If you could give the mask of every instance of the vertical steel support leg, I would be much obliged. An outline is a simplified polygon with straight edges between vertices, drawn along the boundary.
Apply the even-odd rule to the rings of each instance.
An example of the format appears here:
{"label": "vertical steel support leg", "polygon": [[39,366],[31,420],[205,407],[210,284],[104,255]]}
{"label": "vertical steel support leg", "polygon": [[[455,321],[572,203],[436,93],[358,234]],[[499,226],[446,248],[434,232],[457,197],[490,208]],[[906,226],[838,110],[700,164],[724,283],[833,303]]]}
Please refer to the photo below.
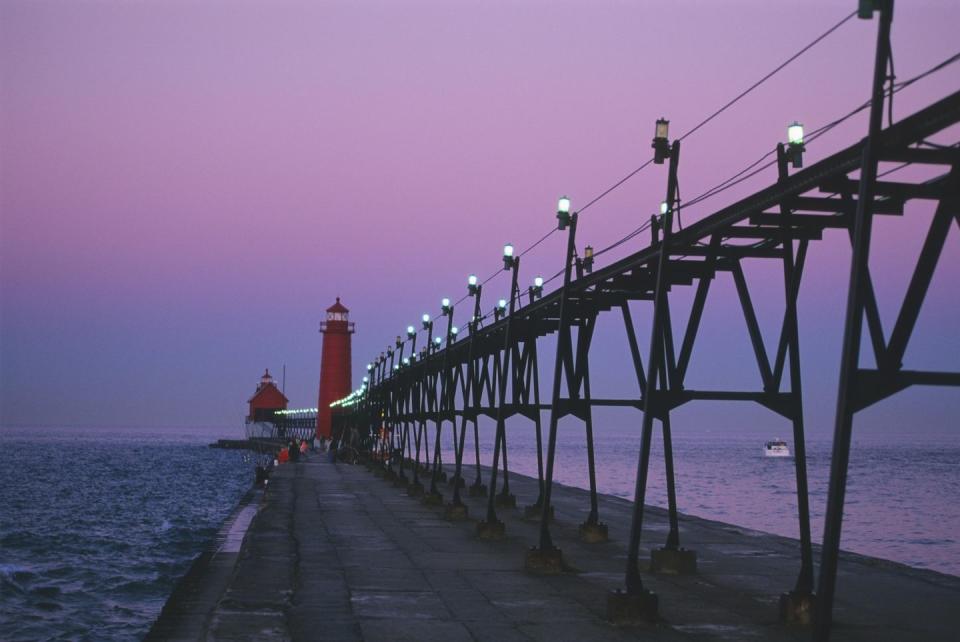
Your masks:
{"label": "vertical steel support leg", "polygon": [[[464,446],[467,420],[465,406],[460,428],[459,449],[456,454],[456,458],[454,480],[454,492],[452,501],[454,505],[460,505],[462,502],[460,494],[460,488],[462,484],[462,462],[464,450]],[[456,425],[453,430],[456,431]]]}
{"label": "vertical steel support leg", "polygon": [[532,357],[530,363],[535,411],[534,417],[537,451],[538,473],[538,496],[535,505],[538,506],[542,505],[544,488],[544,469],[542,435],[542,422],[540,406],[539,383],[538,363],[536,345],[536,337],[533,338]]}
{"label": "vertical steel support leg", "polygon": [[[669,531],[666,543],[666,549],[675,550],[679,548],[679,535],[678,516],[675,486],[674,461],[672,449],[672,437],[670,419],[670,405],[664,404],[660,415],[661,429],[664,447],[664,457],[668,502]],[[663,302],[663,334],[664,358],[661,362],[659,380],[662,387],[672,388],[677,386],[675,365],[671,368],[674,362],[673,351],[672,320],[671,320],[668,295],[664,295]]]}
{"label": "vertical steel support leg", "polygon": [[598,513],[598,497],[597,488],[593,431],[589,379],[589,374],[585,374],[583,396],[585,428],[587,443],[588,469],[590,489],[590,512],[587,519],[587,524],[597,524],[599,520]]}
{"label": "vertical steel support leg", "polygon": [[844,336],[841,355],[840,375],[832,457],[815,617],[814,638],[823,641],[828,640],[830,634],[848,467],[853,418],[855,410],[860,345],[862,336],[864,284],[868,275],[868,263],[872,223],[872,208],[877,170],[877,139],[880,132],[884,100],[884,87],[890,51],[890,31],[894,0],[882,0],[875,61],[869,133],[863,148],[858,198],[854,226],[854,243],[851,264]]}
{"label": "vertical steel support leg", "polygon": [[430,493],[434,495],[439,493],[437,485],[440,469],[440,461],[441,439],[442,419],[435,421],[435,431],[434,450],[431,474]]}
{"label": "vertical steel support leg", "polygon": [[[785,315],[783,331],[786,336],[790,371],[790,410],[792,419],[799,530],[801,549],[801,567],[793,593],[793,603],[802,602],[804,611],[798,619],[807,622],[809,617],[807,608],[813,591],[813,565],[806,462],[798,322],[797,313],[797,299],[799,292],[799,273],[795,262],[793,240],[791,234],[791,208],[781,204],[781,228],[784,232],[783,270],[785,299]],[[778,167],[781,181],[788,178],[787,160],[782,143],[778,148]],[[782,610],[783,619],[792,620],[792,615]]]}
{"label": "vertical steel support leg", "polygon": [[661,417],[661,424],[664,448],[668,500],[669,532],[666,543],[667,549],[678,549],[680,543],[675,485],[674,468],[669,410],[665,409]]}
{"label": "vertical steel support leg", "polygon": [[423,434],[426,428],[425,421],[421,420],[417,420],[417,426],[415,443],[416,447],[415,460],[413,468],[413,480],[414,484],[419,484],[419,475],[421,468],[421,461],[420,459]]}
{"label": "vertical steel support leg", "polygon": [[680,141],[674,141],[671,152],[667,196],[668,209],[664,216],[663,237],[658,258],[654,294],[654,304],[648,367],[646,380],[647,384],[643,416],[641,448],[637,471],[634,502],[628,546],[627,564],[625,581],[627,593],[637,595],[645,592],[639,570],[639,546],[641,537],[652,432],[653,416],[662,416],[662,390],[666,389],[667,383],[660,374],[665,371],[664,356],[664,308],[669,284],[666,273],[669,261],[669,242],[671,238],[673,205],[676,188],[676,170],[679,159]]}
{"label": "vertical steel support leg", "polygon": [[480,459],[479,442],[479,436],[478,421],[477,417],[472,418],[475,451],[475,465],[476,475],[474,483],[474,487],[479,489],[482,485],[482,475]]}
{"label": "vertical steel support leg", "polygon": [[487,528],[501,536],[503,532],[502,523],[498,520],[495,508],[496,499],[496,490],[499,448],[503,448],[506,458],[505,429],[505,423],[507,378],[511,367],[511,355],[513,348],[511,329],[519,291],[517,286],[519,266],[519,256],[514,261],[512,268],[511,293],[508,315],[504,331],[503,359],[498,382],[497,428],[495,442],[493,463],[490,475],[490,487],[488,501],[486,525],[478,525],[479,529]]}
{"label": "vertical steel support leg", "polygon": [[568,301],[575,248],[575,240],[578,215],[573,212],[570,222],[565,260],[564,281],[560,294],[557,348],[555,356],[551,400],[550,420],[547,444],[547,453],[538,551],[543,555],[551,554],[556,550],[549,529],[552,485],[555,458],[558,423],[561,411],[560,404],[560,395],[564,364],[571,350],[570,327]]}
{"label": "vertical steel support leg", "polygon": [[[642,528],[644,505],[652,435],[653,407],[658,394],[654,392],[657,376],[656,372],[648,372],[648,382],[641,436],[641,446],[636,476],[635,495],[628,545],[628,555],[625,580],[625,584],[628,594],[635,594],[643,592],[644,588],[639,569],[639,547]],[[655,361],[654,354],[650,356],[651,363]]]}

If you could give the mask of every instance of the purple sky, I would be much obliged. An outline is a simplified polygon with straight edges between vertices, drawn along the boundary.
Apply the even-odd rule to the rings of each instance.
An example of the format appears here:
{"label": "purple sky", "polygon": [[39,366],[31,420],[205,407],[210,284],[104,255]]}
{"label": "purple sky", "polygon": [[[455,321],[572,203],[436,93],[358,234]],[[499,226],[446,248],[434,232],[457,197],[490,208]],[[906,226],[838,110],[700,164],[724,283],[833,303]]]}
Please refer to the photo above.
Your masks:
{"label": "purple sky", "polygon": [[[676,138],[856,7],[849,2],[359,2],[56,2],[7,0],[0,4],[0,418],[2,424],[238,425],[262,369],[287,367],[287,392],[295,406],[315,405],[323,311],[339,294],[357,322],[354,373],[424,311],[437,313],[441,296],[461,297],[467,273],[491,274],[506,240],[523,249],[551,228],[556,197],[565,192],[582,205],[647,159],[655,118],[669,117]],[[867,99],[877,22],[853,20],[754,93],[683,143],[681,196],[690,198],[737,171],[785,138],[785,125],[798,118],[812,130]],[[813,248],[801,297],[802,347],[810,432],[827,436],[832,425],[849,244],[838,231]],[[689,385],[756,385],[755,367],[728,275],[715,284],[691,369]],[[903,80],[956,53],[960,3],[920,0],[899,3],[893,29],[896,73]],[[907,360],[908,367],[955,368],[960,348],[955,278],[960,260],[960,233],[954,228]],[[582,216],[581,243],[602,247],[640,224],[664,197],[665,168],[652,166]],[[880,221],[875,248],[876,278],[888,332],[913,259],[931,208],[921,204],[907,221]],[[956,423],[960,404],[956,390],[911,392],[866,414],[880,430],[902,427],[937,432]],[[618,317],[603,318],[593,361],[595,395],[632,393]],[[703,404],[681,411],[683,427],[783,424],[766,412],[742,406]],[[783,305],[780,271],[748,266],[748,280],[770,343]],[[955,65],[896,95],[896,118],[960,88],[960,65]],[[523,260],[523,281],[560,269],[563,239],[558,233]],[[864,118],[854,119],[808,147],[808,164],[864,136]],[[773,180],[768,173],[683,214],[688,223]],[[649,307],[635,307],[641,345],[647,347]],[[485,290],[487,305],[507,291],[502,277]],[[677,292],[675,317],[681,329],[689,295]],[[553,341],[543,342],[541,360],[552,362]],[[632,252],[646,244],[646,235],[623,249]]]}

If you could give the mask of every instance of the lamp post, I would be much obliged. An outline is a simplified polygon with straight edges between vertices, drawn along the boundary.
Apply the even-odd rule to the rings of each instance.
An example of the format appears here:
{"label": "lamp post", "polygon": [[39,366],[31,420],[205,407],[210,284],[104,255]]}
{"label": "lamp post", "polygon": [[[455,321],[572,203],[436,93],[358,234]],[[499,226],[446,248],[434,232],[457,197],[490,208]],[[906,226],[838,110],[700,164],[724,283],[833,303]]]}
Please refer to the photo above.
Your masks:
{"label": "lamp post", "polygon": [[543,285],[544,281],[542,276],[536,276],[532,284],[529,289],[529,299],[531,303],[537,299],[541,298],[543,289]]}
{"label": "lamp post", "polygon": [[[514,256],[513,245],[507,244],[504,248],[504,270],[511,270],[511,281],[509,307],[504,333],[503,356],[498,384],[497,425],[493,458],[490,475],[490,484],[486,520],[478,525],[482,537],[502,538],[505,528],[503,522],[499,521],[495,510],[497,479],[500,453],[502,448],[504,461],[504,482],[501,497],[516,502],[509,492],[509,483],[505,437],[506,399],[507,382],[510,377],[510,358],[513,351],[512,338],[513,317],[520,294],[518,280],[520,257]],[[502,315],[507,307],[507,302],[501,298],[498,307]]]}
{"label": "lamp post", "polygon": [[584,248],[583,267],[586,273],[592,273],[592,269],[594,260],[594,252],[592,246],[588,245]]}
{"label": "lamp post", "polygon": [[500,298],[494,310],[494,316],[496,321],[500,320],[504,315],[506,311],[507,303],[506,299]]}
{"label": "lamp post", "polygon": [[669,128],[669,121],[663,118],[656,120],[655,131],[655,137],[653,138],[652,147],[654,150],[654,164],[663,164],[664,160],[670,157],[670,148],[668,140]]}
{"label": "lamp post", "polygon": [[558,201],[557,212],[556,216],[558,220],[558,230],[564,230],[569,225],[570,219],[570,199],[566,196],[561,196]]}
{"label": "lamp post", "polygon": [[406,332],[407,338],[411,343],[411,355],[415,354],[416,350],[416,339],[417,333],[415,327],[412,325],[407,325]]}
{"label": "lamp post", "polygon": [[511,270],[520,258],[514,256],[514,246],[508,242],[503,249],[503,255],[504,271]]}
{"label": "lamp post", "polygon": [[787,129],[788,139],[787,155],[794,169],[803,168],[803,153],[805,150],[803,125],[795,120]]}
{"label": "lamp post", "polygon": [[559,415],[557,410],[560,404],[560,396],[564,355],[570,353],[572,349],[570,333],[569,290],[575,261],[576,247],[576,234],[578,214],[574,212],[570,215],[563,283],[559,291],[558,332],[558,347],[555,354],[552,388],[550,422],[548,438],[545,477],[541,495],[541,517],[538,547],[528,552],[528,557],[544,559],[559,566],[561,555],[560,550],[555,547],[550,533],[549,524],[551,517],[551,496]]}
{"label": "lamp post", "polygon": [[401,335],[397,335],[395,339],[395,348],[398,352],[398,360],[402,362],[404,356],[405,342],[402,338]]}
{"label": "lamp post", "polygon": [[[474,360],[475,336],[481,320],[481,307],[482,285],[477,280],[475,275],[469,275],[468,280],[468,292],[474,299],[473,313],[468,325],[470,333],[469,339],[468,356],[467,394],[464,398],[465,411],[472,398],[476,404],[480,394],[477,384],[476,366]],[[462,463],[466,425],[468,414],[464,412],[462,418],[460,432],[460,447],[456,458],[453,505],[462,506],[459,489],[462,470]],[[482,481],[480,463],[479,440],[479,432],[478,423],[475,417],[472,419],[474,435],[476,476],[470,490],[471,496],[481,495],[485,491]]]}

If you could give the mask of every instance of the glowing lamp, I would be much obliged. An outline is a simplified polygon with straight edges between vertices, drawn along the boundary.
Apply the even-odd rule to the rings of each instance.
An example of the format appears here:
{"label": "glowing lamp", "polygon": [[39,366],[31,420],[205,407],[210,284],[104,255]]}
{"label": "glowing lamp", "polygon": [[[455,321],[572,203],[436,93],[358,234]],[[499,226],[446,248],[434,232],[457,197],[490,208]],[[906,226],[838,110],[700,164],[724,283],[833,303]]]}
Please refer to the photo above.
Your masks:
{"label": "glowing lamp", "polygon": [[803,125],[795,120],[788,128],[788,143],[791,145],[802,145],[804,133]]}
{"label": "glowing lamp", "polygon": [[510,270],[515,265],[516,259],[514,255],[514,246],[509,243],[504,246],[503,251],[503,256],[504,270]]}
{"label": "glowing lamp", "polygon": [[564,230],[570,222],[570,199],[566,196],[562,196],[558,201],[557,211],[558,227],[559,230]]}
{"label": "glowing lamp", "polygon": [[668,213],[669,209],[669,205],[666,201],[662,201],[660,204],[660,213],[661,215],[665,215]]}
{"label": "glowing lamp", "polygon": [[793,168],[803,168],[803,153],[805,150],[803,126],[800,122],[795,121],[787,128],[788,142],[786,154],[787,158],[791,163]]}
{"label": "glowing lamp", "polygon": [[451,310],[451,303],[449,298],[443,298],[441,304],[441,309],[443,314],[446,315],[450,314]]}
{"label": "glowing lamp", "polygon": [[468,291],[470,295],[476,295],[478,288],[478,279],[476,275],[472,274],[468,276]]}
{"label": "glowing lamp", "polygon": [[432,323],[431,318],[429,314],[426,313],[422,315],[422,324],[424,329],[428,329],[431,327]]}
{"label": "glowing lamp", "polygon": [[452,326],[450,331],[451,335],[455,337],[458,334],[459,330],[457,326]]}
{"label": "glowing lamp", "polygon": [[530,289],[532,298],[537,300],[542,294],[544,280],[541,276],[537,276],[534,280],[532,285]]}
{"label": "glowing lamp", "polygon": [[414,326],[412,325],[408,325],[406,331],[407,332],[407,336],[410,340],[414,338],[416,334],[416,330]]}

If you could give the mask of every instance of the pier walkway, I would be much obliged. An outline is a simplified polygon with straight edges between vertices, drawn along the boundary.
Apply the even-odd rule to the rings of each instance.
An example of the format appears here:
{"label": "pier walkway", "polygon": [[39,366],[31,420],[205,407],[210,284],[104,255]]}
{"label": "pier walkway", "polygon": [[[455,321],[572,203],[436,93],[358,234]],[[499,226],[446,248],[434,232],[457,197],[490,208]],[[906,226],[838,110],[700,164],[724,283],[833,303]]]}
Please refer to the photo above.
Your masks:
{"label": "pier walkway", "polygon": [[[508,537],[500,541],[479,540],[475,534],[476,517],[483,515],[485,499],[466,498],[471,520],[446,522],[441,507],[429,506],[361,466],[322,463],[316,455],[310,462],[282,466],[276,470],[237,554],[228,546],[200,561],[174,593],[147,639],[282,640],[627,640],[809,640],[809,627],[780,625],[777,620],[777,595],[790,588],[798,565],[798,545],[794,540],[691,517],[680,518],[685,542],[697,549],[699,570],[697,575],[645,575],[645,583],[660,595],[660,622],[644,626],[615,626],[605,621],[606,591],[622,585],[631,502],[601,495],[600,513],[609,525],[610,542],[583,544],[577,536],[588,492],[558,485],[554,492],[555,519],[554,538],[570,568],[560,575],[532,575],[523,570],[525,552],[536,539],[538,521],[523,519],[523,509],[501,509]],[[960,578],[851,554],[842,555],[832,640],[956,640],[955,609],[960,603]],[[644,542],[662,542],[668,530],[666,512],[653,508],[645,521]],[[511,487],[521,507],[536,499],[536,480],[511,474]],[[452,490],[443,483],[440,488],[448,502]]]}

